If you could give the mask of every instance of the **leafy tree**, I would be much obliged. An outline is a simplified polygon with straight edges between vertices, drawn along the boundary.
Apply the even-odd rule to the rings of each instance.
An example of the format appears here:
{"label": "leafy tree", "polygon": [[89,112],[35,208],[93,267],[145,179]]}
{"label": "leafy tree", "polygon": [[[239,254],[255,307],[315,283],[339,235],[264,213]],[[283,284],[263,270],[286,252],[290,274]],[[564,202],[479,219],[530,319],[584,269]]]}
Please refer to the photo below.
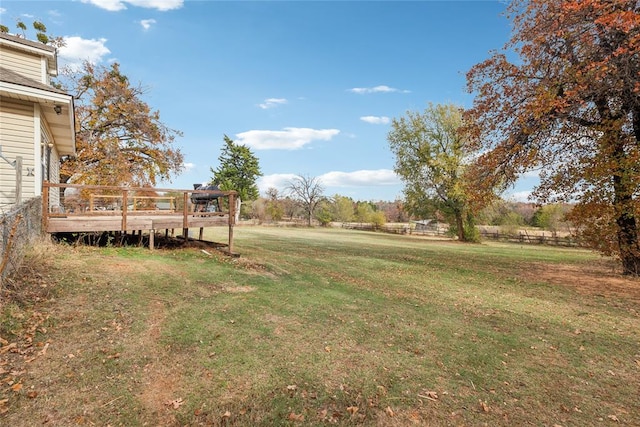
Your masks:
{"label": "leafy tree", "polygon": [[325,197],[318,205],[315,212],[315,219],[319,222],[321,226],[325,227],[329,225],[333,219],[332,206],[331,201]]}
{"label": "leafy tree", "polygon": [[[62,37],[52,37],[47,34],[47,29],[44,23],[40,21],[33,21],[32,26],[35,31],[36,39],[44,44],[48,44],[55,47],[60,47],[65,45],[64,41]],[[21,33],[20,37],[27,38],[27,31],[28,27],[22,20],[18,19],[16,22],[16,27]],[[0,33],[9,33],[9,27],[0,24]]]}
{"label": "leafy tree", "polygon": [[360,223],[367,223],[371,222],[371,218],[374,212],[373,206],[368,202],[358,202],[356,205],[355,212],[354,216],[356,221]]}
{"label": "leafy tree", "polygon": [[375,229],[379,229],[386,224],[386,217],[383,211],[374,211],[370,216],[369,220]]}
{"label": "leafy tree", "polygon": [[567,214],[570,212],[569,206],[561,204],[549,204],[539,208],[534,215],[533,221],[535,226],[549,230],[555,235],[559,229],[566,227]]}
{"label": "leafy tree", "polygon": [[308,226],[312,226],[312,219],[317,206],[324,198],[323,194],[324,190],[323,186],[318,178],[305,175],[299,175],[290,180],[287,186],[288,191],[291,193],[291,197],[300,203],[304,210],[308,222]]}
{"label": "leafy tree", "polygon": [[[640,275],[640,248],[638,234],[640,175],[640,60],[640,7],[636,0],[514,0],[509,7],[514,26],[513,36],[504,49],[471,69],[467,76],[469,90],[477,93],[469,116],[476,125],[474,136],[486,153],[479,160],[479,175],[484,186],[499,181],[510,185],[523,171],[541,168],[541,181],[534,195],[542,202],[577,202],[570,216],[587,242],[605,254],[619,256],[625,274]],[[506,55],[510,49],[520,56],[514,63]]]}
{"label": "leafy tree", "polygon": [[262,175],[260,168],[258,159],[249,148],[243,145],[237,144],[226,135],[224,135],[224,144],[220,155],[218,159],[219,165],[217,169],[210,168],[213,174],[212,183],[217,185],[223,190],[235,190],[237,193],[236,204],[236,216],[239,216],[242,203],[242,201],[250,201],[258,199],[259,195],[259,191],[256,182],[258,177]]}
{"label": "leafy tree", "polygon": [[348,197],[342,196],[337,194],[332,197],[332,216],[335,221],[344,222],[348,222],[353,220],[354,214],[354,203],[352,199]]}
{"label": "leafy tree", "polygon": [[63,157],[61,167],[61,181],[84,184],[109,185],[155,186],[158,180],[168,180],[183,169],[183,157],[179,149],[174,147],[174,138],[181,133],[169,128],[160,121],[159,112],[153,111],[141,98],[145,91],[139,86],[131,86],[128,78],[120,72],[119,64],[115,63],[109,68],[98,67],[86,62],[82,73],[69,76],[75,93],[76,131],[76,140],[77,152],[76,157]]}
{"label": "leafy tree", "polygon": [[279,221],[283,219],[284,213],[284,208],[283,204],[279,198],[280,194],[278,190],[273,187],[269,187],[266,192],[268,200],[266,206],[266,212],[269,217],[274,221]]}
{"label": "leafy tree", "polygon": [[461,131],[463,122],[461,109],[454,105],[429,105],[423,113],[408,111],[406,117],[392,120],[392,128],[387,137],[392,151],[396,157],[395,171],[402,179],[405,185],[404,192],[406,199],[405,209],[411,214],[420,217],[434,216],[437,211],[443,213],[461,241],[470,241],[475,239],[469,198],[465,189],[464,175],[465,165],[470,152],[467,139]]}

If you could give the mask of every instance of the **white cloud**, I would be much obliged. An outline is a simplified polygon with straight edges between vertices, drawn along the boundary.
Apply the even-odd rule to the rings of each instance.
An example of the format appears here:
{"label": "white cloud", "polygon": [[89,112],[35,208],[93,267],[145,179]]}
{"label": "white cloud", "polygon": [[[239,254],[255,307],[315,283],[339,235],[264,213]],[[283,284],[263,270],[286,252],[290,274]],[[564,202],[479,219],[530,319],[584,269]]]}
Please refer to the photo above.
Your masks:
{"label": "white cloud", "polygon": [[359,118],[361,119],[359,120],[372,124],[388,124],[390,121],[389,117],[383,116],[364,116]]}
{"label": "white cloud", "polygon": [[510,201],[519,202],[528,202],[532,201],[529,198],[532,192],[530,191],[519,191],[517,192],[505,194],[505,198]]}
{"label": "white cloud", "polygon": [[285,104],[288,102],[287,99],[281,98],[267,98],[269,99],[265,99],[263,103],[257,105],[261,108],[266,109],[273,108],[279,105]]}
{"label": "white cloud", "polygon": [[541,170],[537,169],[538,170],[531,170],[527,171],[521,175],[521,178],[540,178],[540,174]]}
{"label": "white cloud", "polygon": [[270,175],[261,176],[257,181],[257,185],[260,193],[264,195],[269,188],[275,188],[279,191],[284,192],[289,183],[296,177],[296,174],[272,174]]}
{"label": "white cloud", "polygon": [[184,172],[188,172],[194,169],[197,166],[193,163],[191,162],[187,162],[183,164],[184,170]]}
{"label": "white cloud", "polygon": [[323,185],[334,187],[348,187],[375,186],[396,185],[401,184],[401,180],[392,170],[384,169],[378,170],[362,170],[351,172],[342,172],[334,171],[323,174],[320,178]]}
{"label": "white cloud", "polygon": [[80,0],[84,3],[92,4],[100,8],[110,11],[118,11],[126,9],[126,5],[122,1],[118,0]]}
{"label": "white cloud", "polygon": [[348,91],[354,93],[358,94],[381,93],[390,93],[394,92],[407,93],[411,92],[407,90],[402,90],[384,85],[379,85],[374,87],[359,87],[348,89]]}
{"label": "white cloud", "polygon": [[145,20],[141,20],[140,23],[144,30],[146,31],[150,29],[152,25],[156,23],[156,20],[154,19],[143,19]]}
{"label": "white cloud", "polygon": [[0,14],[2,14],[6,12],[6,9],[1,7],[0,8]]}
{"label": "white cloud", "polygon": [[238,138],[236,142],[257,150],[279,149],[284,150],[294,150],[299,149],[315,140],[330,140],[341,131],[335,129],[319,129],[287,127],[280,131],[264,130],[252,130],[236,134]]}
{"label": "white cloud", "polygon": [[143,8],[156,9],[160,11],[165,11],[182,8],[185,0],[80,0],[84,3],[92,4],[100,8],[113,12],[127,9],[127,4]]}
{"label": "white cloud", "polygon": [[[378,170],[362,170],[351,172],[341,172],[335,171],[326,173],[317,177],[318,181],[325,187],[370,187],[389,186],[401,184],[401,179],[391,170],[382,169]],[[260,177],[257,181],[258,188],[261,194],[265,194],[269,188],[275,188],[282,192],[286,192],[286,188],[291,181],[299,175],[292,174],[273,174]]]}
{"label": "white cloud", "polygon": [[99,39],[85,39],[75,36],[64,37],[65,45],[59,49],[59,56],[63,65],[75,70],[79,69],[83,61],[87,61],[96,64],[102,61],[106,55],[112,53],[106,46],[107,39],[103,38]]}

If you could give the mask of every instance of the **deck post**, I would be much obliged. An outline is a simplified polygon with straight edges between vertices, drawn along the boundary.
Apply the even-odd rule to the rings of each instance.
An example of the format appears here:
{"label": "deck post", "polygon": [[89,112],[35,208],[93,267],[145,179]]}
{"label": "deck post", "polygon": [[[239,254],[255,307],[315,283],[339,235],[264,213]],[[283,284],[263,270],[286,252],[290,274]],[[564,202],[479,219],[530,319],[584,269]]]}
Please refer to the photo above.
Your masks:
{"label": "deck post", "polygon": [[126,232],[127,222],[128,198],[128,190],[124,189],[126,190],[123,190],[122,199],[122,205],[123,203],[122,210],[122,220],[121,229]]}
{"label": "deck post", "polygon": [[228,201],[229,203],[229,214],[228,222],[229,226],[228,247],[229,253],[233,253],[233,231],[235,220],[235,194],[230,192]]}
{"label": "deck post", "polygon": [[149,232],[149,248],[152,252],[154,249],[154,244],[155,230],[151,229]]}
{"label": "deck post", "polygon": [[184,241],[188,240],[188,192],[185,191],[183,194],[183,238],[186,240]]}

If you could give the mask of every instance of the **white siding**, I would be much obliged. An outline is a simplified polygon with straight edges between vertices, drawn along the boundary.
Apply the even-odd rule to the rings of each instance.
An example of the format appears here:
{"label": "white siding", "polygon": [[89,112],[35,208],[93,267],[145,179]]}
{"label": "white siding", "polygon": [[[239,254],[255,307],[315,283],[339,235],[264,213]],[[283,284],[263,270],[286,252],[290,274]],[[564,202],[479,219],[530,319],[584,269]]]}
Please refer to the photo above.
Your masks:
{"label": "white siding", "polygon": [[[33,147],[34,135],[34,108],[32,103],[16,101],[6,98],[0,98],[0,144],[3,156],[12,162],[18,156],[23,157],[22,184],[22,201],[35,196],[34,177],[27,177],[28,168],[35,168]],[[4,160],[0,158],[0,207],[15,203],[16,173],[14,168]]]}
{"label": "white siding", "polygon": [[2,66],[13,71],[42,83],[47,83],[46,76],[43,72],[41,59],[39,56],[29,55],[9,48],[5,47],[0,48],[0,62]]}
{"label": "white siding", "polygon": [[[48,144],[53,141],[51,134],[44,120],[42,120],[41,129],[41,140],[43,149],[42,154],[42,163],[43,179],[47,180],[48,177],[51,183],[59,183],[59,155],[55,146],[49,150]],[[59,191],[54,190],[49,193],[50,200],[49,203],[50,208],[57,208],[60,204]]]}

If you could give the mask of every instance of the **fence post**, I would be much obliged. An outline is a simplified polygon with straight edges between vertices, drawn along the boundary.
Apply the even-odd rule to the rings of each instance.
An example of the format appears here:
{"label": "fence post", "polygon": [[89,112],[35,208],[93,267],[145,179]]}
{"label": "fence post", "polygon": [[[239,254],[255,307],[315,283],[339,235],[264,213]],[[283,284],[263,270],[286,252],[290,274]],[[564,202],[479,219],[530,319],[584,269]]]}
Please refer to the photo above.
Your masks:
{"label": "fence post", "polygon": [[42,195],[42,224],[43,232],[46,232],[48,227],[49,213],[49,208],[48,210],[49,202],[49,193],[50,191],[49,182],[45,181],[43,184]]}
{"label": "fence post", "polygon": [[16,185],[16,205],[20,205],[21,201],[22,193],[22,171],[23,159],[21,156],[17,156],[15,160]]}

